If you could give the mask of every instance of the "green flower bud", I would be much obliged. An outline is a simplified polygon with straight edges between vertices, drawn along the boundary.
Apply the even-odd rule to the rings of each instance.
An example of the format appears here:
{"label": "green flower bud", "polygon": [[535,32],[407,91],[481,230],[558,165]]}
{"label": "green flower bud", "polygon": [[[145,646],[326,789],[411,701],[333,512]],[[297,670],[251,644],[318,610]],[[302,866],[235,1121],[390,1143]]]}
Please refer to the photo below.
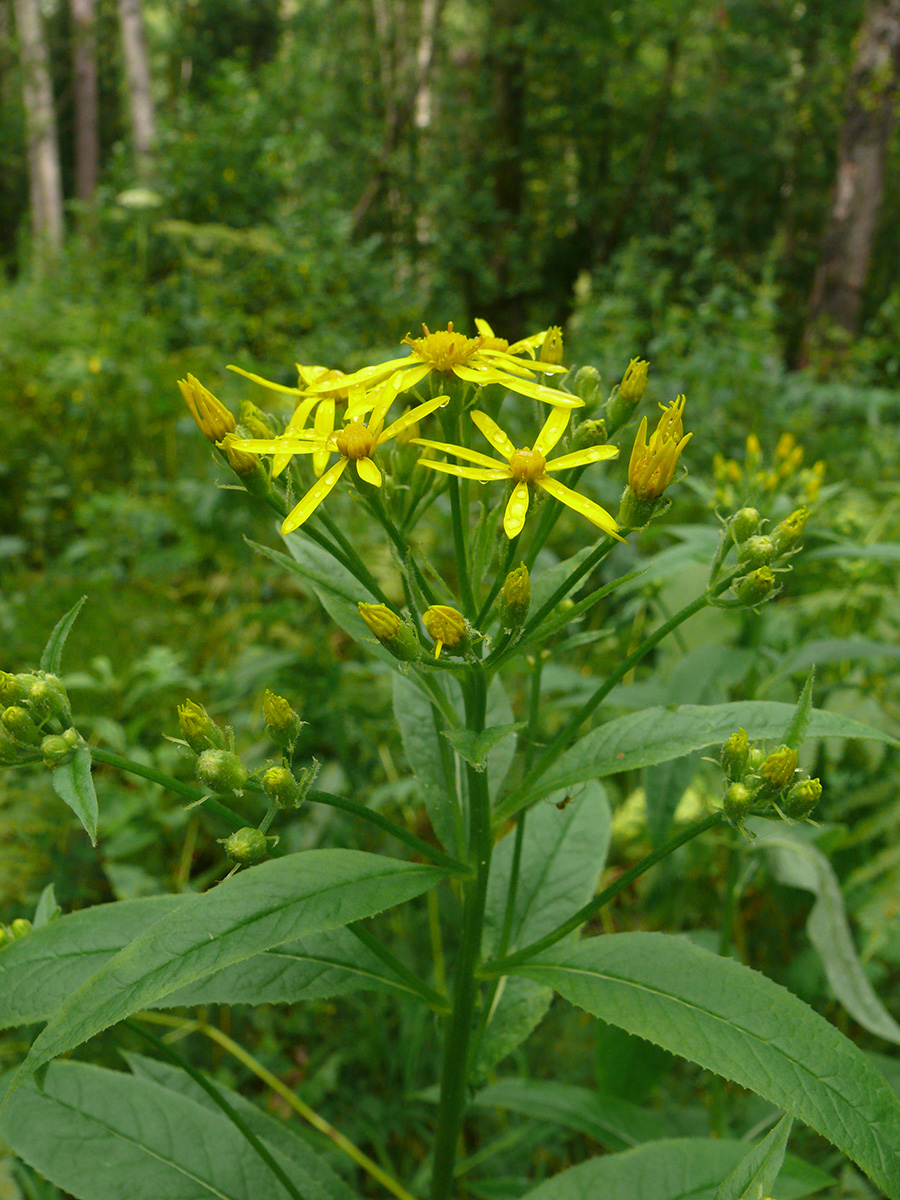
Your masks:
{"label": "green flower bud", "polygon": [[26,746],[35,746],[40,742],[42,734],[40,730],[27,710],[21,706],[15,705],[5,709],[0,717],[0,721],[7,732],[11,740]]}
{"label": "green flower bud", "polygon": [[241,790],[247,782],[249,772],[239,756],[229,751],[217,749],[206,749],[200,755],[196,764],[196,777],[203,786],[218,794],[226,794]]}
{"label": "green flower bud", "polygon": [[24,747],[14,742],[0,731],[0,766],[9,766],[18,765],[24,762],[33,760],[34,756],[29,747]]}
{"label": "green flower bud", "polygon": [[786,554],[798,548],[801,542],[804,530],[810,514],[808,509],[804,506],[792,513],[775,527],[772,532],[771,537],[778,555]]}
{"label": "green flower bud", "polygon": [[48,735],[41,741],[41,753],[46,767],[52,768],[70,760],[74,754],[74,748],[62,735]]}
{"label": "green flower bud", "polygon": [[239,404],[239,423],[243,428],[243,433],[246,437],[263,440],[271,439],[277,434],[269,419],[268,415],[251,402],[245,400]]}
{"label": "green flower bud", "polygon": [[606,422],[602,419],[590,419],[582,422],[577,426],[572,435],[569,449],[574,452],[593,447],[606,444],[607,440]]}
{"label": "green flower bud", "polygon": [[199,754],[208,749],[224,750],[228,744],[225,733],[212,719],[203,706],[191,700],[187,700],[184,704],[177,707],[179,726],[183,739],[194,752]]}
{"label": "green flower bud", "polygon": [[30,708],[42,719],[54,718],[70,711],[69,700],[61,680],[56,675],[48,674],[35,680],[28,690],[26,698]]}
{"label": "green flower bud", "polygon": [[739,545],[745,543],[748,539],[757,533],[761,520],[759,512],[755,508],[744,507],[732,516],[729,522],[729,529],[734,540]]}
{"label": "green flower bud", "polygon": [[795,819],[802,819],[807,818],[819,802],[822,792],[822,783],[817,777],[799,781],[792,786],[781,803],[784,813],[788,816]]}
{"label": "green flower bud", "polygon": [[628,422],[644,394],[647,382],[648,364],[644,361],[636,358],[631,360],[620,384],[607,401],[607,417],[610,434],[615,433]]}
{"label": "green flower bud", "polygon": [[757,747],[752,747],[749,752],[748,756],[747,769],[751,772],[758,772],[760,767],[765,760],[766,756],[765,752]]}
{"label": "green flower bud", "polygon": [[749,607],[755,607],[770,598],[775,590],[775,577],[770,567],[763,566],[749,574],[738,579],[734,585],[736,594],[739,600]]}
{"label": "green flower bud", "polygon": [[775,558],[777,553],[774,543],[771,538],[764,535],[755,534],[747,538],[739,547],[737,556],[739,564],[743,565],[749,568],[756,568],[768,565]]}
{"label": "green flower bud", "polygon": [[64,742],[71,747],[76,747],[79,743],[79,735],[75,729],[70,727],[71,728],[66,729],[61,736]]}
{"label": "green flower bud", "polygon": [[32,931],[32,922],[25,918],[17,918],[10,923],[9,930],[12,940],[18,940],[26,936]]}
{"label": "green flower bud", "polygon": [[245,865],[254,863],[265,857],[267,853],[268,839],[259,829],[247,827],[235,832],[225,839],[219,839],[225,850],[227,857],[236,864]]}
{"label": "green flower bud", "polygon": [[14,705],[26,698],[32,684],[39,678],[33,674],[21,674],[15,675],[0,671],[0,705]]}
{"label": "green flower bud", "polygon": [[637,495],[630,486],[626,486],[621,499],[618,515],[618,524],[622,530],[637,530],[645,528],[655,513],[668,507],[671,502],[662,497],[654,497],[642,498]]}
{"label": "green flower bud", "polygon": [[751,809],[754,798],[752,791],[744,784],[740,782],[732,782],[725,792],[723,803],[723,812],[727,819],[733,823],[739,823]]}
{"label": "green flower bud", "polygon": [[282,808],[299,807],[303,797],[302,788],[290,770],[284,767],[275,766],[268,769],[262,777],[262,784],[263,790],[267,797]]}
{"label": "green flower bud", "polygon": [[360,614],[369,629],[382,645],[399,661],[412,661],[419,656],[421,648],[418,636],[415,630],[407,620],[400,617],[384,604],[372,604],[360,601],[357,606]]}
{"label": "green flower bud", "polygon": [[521,628],[528,614],[531,598],[531,589],[529,571],[523,562],[519,567],[509,572],[500,591],[500,613],[501,627],[506,631],[514,631]]}
{"label": "green flower bud", "polygon": [[740,727],[736,732],[729,736],[722,748],[721,755],[721,763],[728,780],[737,781],[741,779],[746,769],[749,755],[749,739],[746,731]]}
{"label": "green flower bud", "polygon": [[591,365],[585,365],[578,369],[571,384],[572,392],[581,399],[588,408],[599,401],[602,385],[602,380],[596,368]]}
{"label": "green flower bud", "polygon": [[266,689],[263,700],[263,710],[265,722],[274,742],[287,751],[291,751],[304,724],[299,715],[291,706],[287,700]]}
{"label": "green flower bud", "polygon": [[781,791],[791,783],[797,768],[798,756],[797,751],[783,744],[768,755],[759,768],[759,773],[770,792]]}

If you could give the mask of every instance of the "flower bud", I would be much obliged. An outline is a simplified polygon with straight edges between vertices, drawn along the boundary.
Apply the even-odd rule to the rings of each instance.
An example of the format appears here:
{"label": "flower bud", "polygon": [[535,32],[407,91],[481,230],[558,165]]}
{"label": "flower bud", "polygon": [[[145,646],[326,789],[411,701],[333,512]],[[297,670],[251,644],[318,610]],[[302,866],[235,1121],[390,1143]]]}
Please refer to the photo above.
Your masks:
{"label": "flower bud", "polygon": [[12,674],[0,671],[0,705],[13,705],[25,699],[32,684],[37,681],[37,676],[33,674]]}
{"label": "flower bud", "polygon": [[250,401],[244,400],[239,404],[239,422],[244,428],[249,438],[264,440],[273,438],[276,432],[270,423],[267,415]]}
{"label": "flower bud", "polygon": [[732,781],[737,781],[741,779],[746,769],[749,755],[749,738],[744,728],[739,728],[736,732],[729,736],[722,748],[721,755],[721,763],[727,778]]}
{"label": "flower bud", "polygon": [[602,387],[602,380],[596,368],[591,365],[584,365],[575,374],[571,386],[573,393],[581,399],[587,407],[593,405],[599,401]]}
{"label": "flower bud", "polygon": [[41,741],[41,752],[45,766],[52,768],[70,760],[73,756],[75,747],[61,735],[48,735]]}
{"label": "flower bud", "polygon": [[468,640],[465,618],[452,606],[434,605],[426,609],[422,617],[423,625],[435,644],[434,658],[438,659],[443,645],[457,654],[462,653]]}
{"label": "flower bud", "polygon": [[66,729],[61,736],[64,742],[71,747],[76,747],[79,743],[80,739],[76,729],[69,727],[71,728]]}
{"label": "flower bud", "polygon": [[67,694],[62,682],[56,675],[48,674],[38,678],[33,682],[28,690],[26,698],[30,708],[42,719],[57,717],[69,712],[69,702]]}
{"label": "flower bud", "polygon": [[763,566],[736,581],[735,586],[736,595],[741,602],[749,607],[755,607],[771,597],[775,587],[775,577],[770,567]]}
{"label": "flower bud", "polygon": [[225,839],[218,839],[224,848],[227,857],[236,864],[245,865],[254,863],[265,857],[267,853],[268,839],[258,828],[245,827],[235,832]]}
{"label": "flower bud", "polygon": [[235,754],[229,751],[218,749],[207,749],[200,754],[195,767],[197,780],[213,792],[220,794],[227,794],[242,789],[250,775],[241,759]]}
{"label": "flower bud", "polygon": [[739,547],[737,556],[739,564],[753,569],[770,564],[776,556],[776,549],[773,541],[769,536],[755,534],[746,539]]}
{"label": "flower bud", "polygon": [[633,358],[626,369],[619,387],[619,395],[633,407],[636,407],[643,397],[646,388],[649,368],[649,363],[639,358]]}
{"label": "flower bud", "polygon": [[723,812],[727,819],[734,823],[739,823],[750,810],[754,799],[753,793],[745,784],[736,781],[731,783],[727,789],[723,801]]}
{"label": "flower bud", "polygon": [[540,362],[558,365],[562,363],[563,353],[563,336],[562,329],[556,326],[552,326],[547,329],[541,348],[539,358]]}
{"label": "flower bud", "polygon": [[290,751],[293,747],[304,723],[286,699],[266,689],[263,700],[263,712],[265,722],[273,741],[284,749]]}
{"label": "flower bud", "polygon": [[531,598],[531,589],[529,571],[523,562],[519,567],[512,570],[508,574],[500,591],[500,614],[501,628],[505,631],[514,631],[521,628],[528,614]]}
{"label": "flower bud", "polygon": [[755,508],[744,507],[732,516],[729,523],[729,528],[734,541],[739,545],[743,544],[758,531],[760,523],[760,514]]}
{"label": "flower bud", "polygon": [[377,640],[399,661],[412,661],[419,655],[420,645],[417,633],[408,621],[399,617],[384,604],[373,604],[360,601],[357,606],[361,617]]}
{"label": "flower bud", "polygon": [[225,406],[190,373],[185,380],[178,380],[178,386],[190,412],[204,436],[212,442],[217,443],[237,427],[233,416]]}
{"label": "flower bud", "polygon": [[203,706],[191,700],[187,700],[183,705],[179,705],[177,709],[180,730],[184,740],[195,753],[199,754],[208,749],[224,750],[228,744],[225,733],[212,719]]}
{"label": "flower bud", "polygon": [[574,452],[584,449],[606,444],[607,440],[606,422],[602,419],[590,419],[582,422],[577,426],[572,435],[569,449]]}
{"label": "flower bud", "polygon": [[807,818],[819,802],[822,792],[822,783],[817,777],[799,781],[792,786],[782,801],[782,807],[785,814],[793,819],[802,819]]}
{"label": "flower bud", "polygon": [[26,936],[31,932],[33,927],[31,921],[25,918],[17,918],[10,923],[9,930],[12,940],[18,940]]}
{"label": "flower bud", "polygon": [[222,440],[216,443],[218,449],[223,452],[232,470],[243,479],[254,475],[261,471],[266,474],[257,455],[238,449],[235,444],[241,440],[233,434],[227,434]]}
{"label": "flower bud", "polygon": [[36,746],[41,740],[41,732],[31,716],[25,708],[18,705],[7,707],[0,715],[0,721],[11,739],[16,742],[28,746]]}
{"label": "flower bud", "polygon": [[303,795],[302,788],[290,770],[284,767],[273,766],[266,771],[262,777],[262,783],[263,791],[269,799],[283,808],[298,807],[302,801]]}
{"label": "flower bud", "polygon": [[791,783],[797,768],[798,756],[797,751],[783,744],[768,755],[759,768],[759,773],[770,792],[781,791]]}
{"label": "flower bud", "polygon": [[0,951],[13,940],[10,933],[9,929],[5,926],[0,925]]}
{"label": "flower bud", "polygon": [[810,514],[808,509],[804,506],[792,513],[772,530],[771,538],[778,555],[786,554],[798,548],[801,542],[804,530]]}

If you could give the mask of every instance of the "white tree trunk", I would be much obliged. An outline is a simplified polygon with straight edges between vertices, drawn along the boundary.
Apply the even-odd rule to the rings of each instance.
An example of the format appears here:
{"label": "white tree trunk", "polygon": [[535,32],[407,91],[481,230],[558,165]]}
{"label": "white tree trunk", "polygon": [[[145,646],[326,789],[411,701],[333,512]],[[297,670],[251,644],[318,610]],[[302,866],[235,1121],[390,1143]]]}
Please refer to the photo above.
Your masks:
{"label": "white tree trunk", "polygon": [[150,177],[156,137],[156,124],[150,72],[144,28],[141,0],[119,0],[119,16],[135,161],[139,176],[145,180]]}
{"label": "white tree trunk", "polygon": [[63,241],[63,205],[53,97],[47,49],[38,0],[13,0],[22,69],[23,101],[26,123],[32,225],[34,238],[34,266],[39,273],[61,248]]}

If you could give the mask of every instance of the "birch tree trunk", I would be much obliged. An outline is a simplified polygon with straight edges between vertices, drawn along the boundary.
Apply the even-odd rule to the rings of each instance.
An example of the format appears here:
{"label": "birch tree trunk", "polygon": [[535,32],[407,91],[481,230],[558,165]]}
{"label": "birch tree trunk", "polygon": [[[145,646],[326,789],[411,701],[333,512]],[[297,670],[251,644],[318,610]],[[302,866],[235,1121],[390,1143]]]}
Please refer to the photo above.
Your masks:
{"label": "birch tree trunk", "polygon": [[88,205],[93,201],[98,179],[99,149],[98,120],[98,91],[94,0],[70,0],[73,36],[72,47],[74,91],[75,157],[75,193],[77,198]]}
{"label": "birch tree trunk", "polygon": [[149,63],[146,44],[141,0],[119,0],[119,16],[135,162],[139,177],[146,182],[152,174],[154,149],[156,140],[156,123]]}
{"label": "birch tree trunk", "polygon": [[900,74],[900,0],[870,0],[858,35],[838,153],[838,161],[829,214],[810,300],[810,310],[802,344],[800,365],[805,365],[817,346],[839,346],[857,333],[884,187],[889,144],[895,121],[894,111]]}
{"label": "birch tree trunk", "polygon": [[36,273],[42,273],[63,245],[63,203],[54,106],[48,55],[38,0],[13,0],[22,72],[23,104],[25,113],[33,246],[33,264]]}

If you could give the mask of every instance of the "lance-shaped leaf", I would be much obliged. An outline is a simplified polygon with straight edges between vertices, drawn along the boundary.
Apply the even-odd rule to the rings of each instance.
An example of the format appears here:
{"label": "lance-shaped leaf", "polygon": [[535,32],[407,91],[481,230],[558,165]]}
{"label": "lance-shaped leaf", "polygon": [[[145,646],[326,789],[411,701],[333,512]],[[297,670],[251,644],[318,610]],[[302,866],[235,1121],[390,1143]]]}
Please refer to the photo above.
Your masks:
{"label": "lance-shaped leaf", "polygon": [[51,782],[54,789],[59,796],[73,811],[90,837],[92,845],[96,845],[98,815],[98,803],[92,777],[90,752],[86,745],[80,745],[71,760],[55,767],[51,771]]}
{"label": "lance-shaped leaf", "polygon": [[856,1162],[893,1200],[900,1200],[900,1099],[860,1050],[805,1004],[767,978],[731,960],[705,952],[681,937],[650,933],[628,933],[593,938],[579,944],[558,946],[514,971],[549,986],[583,1009],[749,1088],[822,1134]]}
{"label": "lance-shaped leaf", "polygon": [[792,1117],[784,1116],[760,1144],[752,1148],[723,1182],[716,1193],[715,1200],[758,1200],[763,1195],[768,1195],[773,1188],[783,1163],[792,1126]]}
{"label": "lance-shaped leaf", "polygon": [[83,595],[76,603],[60,620],[54,628],[43,651],[40,662],[40,669],[53,674],[58,674],[60,669],[63,648],[70,631],[88,597]]}
{"label": "lance-shaped leaf", "polygon": [[14,1087],[44,1062],[67,1051],[135,1011],[219,970],[302,936],[341,926],[405,901],[434,885],[443,875],[438,869],[356,851],[332,849],[307,851],[266,862],[238,874],[203,895],[186,897],[178,907],[166,914],[86,980],[66,1002],[38,1038],[14,1081]]}

